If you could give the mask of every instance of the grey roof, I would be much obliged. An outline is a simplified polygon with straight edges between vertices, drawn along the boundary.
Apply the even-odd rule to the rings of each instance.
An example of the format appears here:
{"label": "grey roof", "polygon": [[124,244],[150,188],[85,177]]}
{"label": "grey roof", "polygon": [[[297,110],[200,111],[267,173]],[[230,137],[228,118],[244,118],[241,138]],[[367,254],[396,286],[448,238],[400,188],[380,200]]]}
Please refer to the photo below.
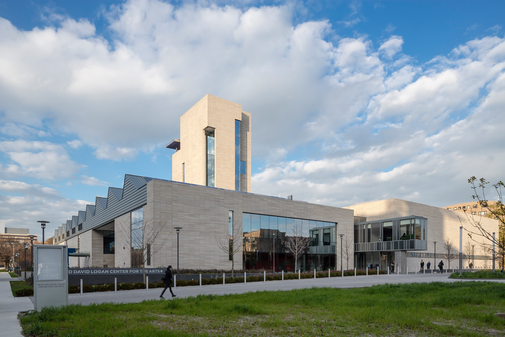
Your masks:
{"label": "grey roof", "polygon": [[136,176],[132,175],[125,175],[123,188],[109,187],[107,197],[95,197],[95,205],[87,205],[85,211],[78,211],[78,216],[72,216],[72,220],[68,220],[67,223],[62,225],[62,232],[65,233],[72,228],[71,225],[77,226],[82,224],[82,229],[70,234],[69,237],[65,236],[65,240],[90,229],[97,228],[111,222],[118,217],[141,207],[147,204],[147,183],[154,179],[149,177]]}

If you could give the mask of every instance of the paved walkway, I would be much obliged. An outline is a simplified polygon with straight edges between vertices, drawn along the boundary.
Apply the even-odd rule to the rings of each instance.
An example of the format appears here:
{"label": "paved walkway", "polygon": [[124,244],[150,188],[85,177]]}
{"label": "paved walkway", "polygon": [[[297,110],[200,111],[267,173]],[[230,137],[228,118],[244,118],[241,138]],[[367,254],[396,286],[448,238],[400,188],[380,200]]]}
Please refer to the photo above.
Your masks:
{"label": "paved walkway", "polygon": [[[447,274],[411,274],[407,275],[381,275],[349,277],[341,277],[310,279],[278,281],[239,283],[220,285],[193,286],[172,288],[178,298],[183,298],[200,295],[214,295],[237,294],[249,292],[288,290],[318,287],[351,288],[366,287],[383,284],[392,284],[438,282],[464,282],[473,280],[459,280],[449,279]],[[21,336],[21,330],[17,315],[21,311],[33,310],[33,297],[26,297],[16,298],[12,296],[9,281],[18,279],[10,277],[8,273],[0,273],[0,325],[2,329],[2,335],[9,336]],[[140,302],[146,300],[159,299],[162,288],[112,292],[102,292],[78,294],[69,294],[69,304],[78,304],[87,305],[95,303],[125,303]],[[172,299],[168,289],[165,295],[165,299]],[[505,284],[505,280],[481,280],[499,282]]]}
{"label": "paved walkway", "polygon": [[0,275],[0,327],[2,336],[17,337],[22,337],[20,324],[18,318],[17,319],[18,312],[24,311],[33,310],[34,306],[32,301],[33,297],[13,297],[9,281],[13,281],[22,280],[19,278],[11,278],[8,272],[2,272]]}

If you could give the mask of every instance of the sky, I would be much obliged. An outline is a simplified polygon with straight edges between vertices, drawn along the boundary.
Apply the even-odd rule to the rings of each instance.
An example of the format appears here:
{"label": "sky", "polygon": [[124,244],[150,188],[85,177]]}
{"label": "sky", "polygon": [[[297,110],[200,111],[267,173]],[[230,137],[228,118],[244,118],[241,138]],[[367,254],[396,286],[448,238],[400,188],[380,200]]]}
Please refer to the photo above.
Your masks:
{"label": "sky", "polygon": [[207,93],[241,104],[252,116],[252,192],[341,207],[374,200],[396,198],[442,207],[471,200],[473,193],[467,179],[475,175],[496,183],[504,178],[505,150],[505,1],[260,1],[54,0],[50,1],[0,0],[0,227],[30,228],[30,233],[42,235],[38,220],[50,221],[46,229],[46,237],[78,211],[95,202],[95,196],[106,196],[108,187],[122,187],[125,173],[171,180],[171,151],[164,146],[179,135],[179,117]]}

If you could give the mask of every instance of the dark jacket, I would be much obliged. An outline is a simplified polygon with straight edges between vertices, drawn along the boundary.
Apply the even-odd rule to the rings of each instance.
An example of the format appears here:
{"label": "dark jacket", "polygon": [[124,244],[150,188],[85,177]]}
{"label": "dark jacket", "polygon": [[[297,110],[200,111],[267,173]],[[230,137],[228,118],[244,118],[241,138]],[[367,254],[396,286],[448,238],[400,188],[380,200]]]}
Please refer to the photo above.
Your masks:
{"label": "dark jacket", "polygon": [[164,281],[165,285],[170,285],[172,281],[173,277],[172,271],[171,269],[167,269],[166,272]]}

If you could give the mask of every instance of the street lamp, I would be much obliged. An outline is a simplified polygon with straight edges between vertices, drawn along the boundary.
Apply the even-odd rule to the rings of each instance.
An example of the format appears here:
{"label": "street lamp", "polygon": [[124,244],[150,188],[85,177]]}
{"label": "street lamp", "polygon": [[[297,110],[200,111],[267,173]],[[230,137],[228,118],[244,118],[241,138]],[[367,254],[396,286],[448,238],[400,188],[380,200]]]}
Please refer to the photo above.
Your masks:
{"label": "street lamp", "polygon": [[34,235],[30,235],[30,246],[32,250],[31,251],[31,256],[30,254],[31,260],[30,264],[31,270],[31,274],[32,276],[30,284],[33,285],[33,245]]}
{"label": "street lamp", "polygon": [[42,238],[43,240],[42,239],[43,244],[45,244],[44,231],[47,223],[49,223],[49,221],[37,221],[37,222],[41,223],[42,233]]}
{"label": "street lamp", "polygon": [[339,234],[339,235],[341,239],[341,273],[343,276],[343,261],[342,257],[343,253],[342,255],[343,250],[343,246],[342,242],[344,234]]}
{"label": "street lamp", "polygon": [[25,253],[24,265],[25,277],[25,282],[26,280],[27,269],[27,265],[26,261],[27,263],[26,255],[28,247],[28,243],[24,243]]}
{"label": "street lamp", "polygon": [[177,237],[177,274],[179,274],[179,237],[180,229],[181,231],[182,227],[174,227],[175,231],[176,229]]}

